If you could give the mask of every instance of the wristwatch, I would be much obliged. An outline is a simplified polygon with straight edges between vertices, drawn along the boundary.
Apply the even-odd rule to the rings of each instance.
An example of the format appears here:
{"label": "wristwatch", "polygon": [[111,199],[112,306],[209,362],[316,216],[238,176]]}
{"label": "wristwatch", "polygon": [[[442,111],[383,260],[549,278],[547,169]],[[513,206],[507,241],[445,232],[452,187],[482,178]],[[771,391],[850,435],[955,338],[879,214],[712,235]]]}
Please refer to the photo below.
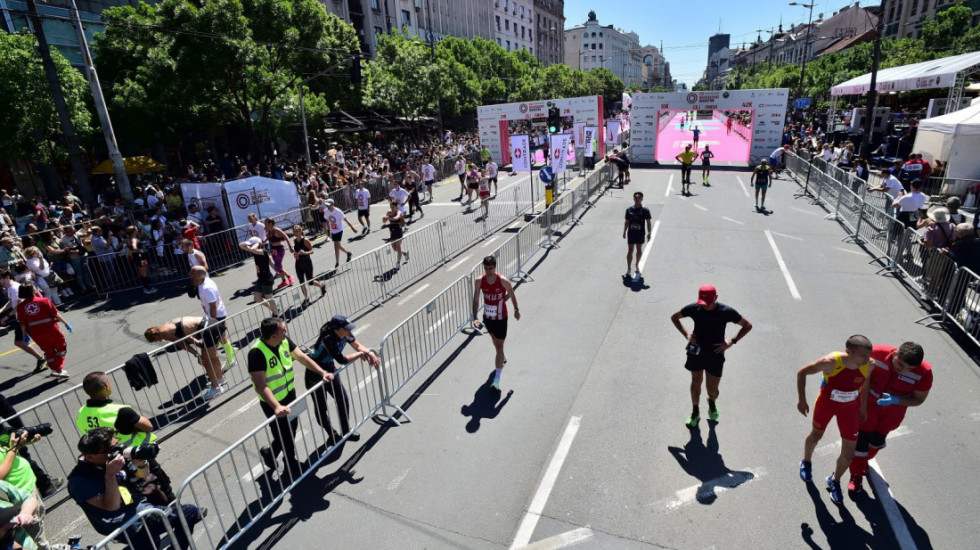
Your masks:
{"label": "wristwatch", "polygon": [[738,338],[737,337],[733,337],[731,340],[732,345],[736,344],[738,342]]}

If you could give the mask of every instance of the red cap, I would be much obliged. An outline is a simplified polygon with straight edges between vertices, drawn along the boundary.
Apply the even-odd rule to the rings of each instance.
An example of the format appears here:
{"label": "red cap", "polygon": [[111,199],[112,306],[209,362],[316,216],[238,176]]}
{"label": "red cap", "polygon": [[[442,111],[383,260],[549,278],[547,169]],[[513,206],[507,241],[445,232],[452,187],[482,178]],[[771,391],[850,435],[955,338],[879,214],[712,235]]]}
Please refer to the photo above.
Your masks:
{"label": "red cap", "polygon": [[710,305],[714,303],[717,298],[717,293],[716,288],[712,285],[704,285],[700,287],[698,297],[699,295],[698,304],[701,305]]}

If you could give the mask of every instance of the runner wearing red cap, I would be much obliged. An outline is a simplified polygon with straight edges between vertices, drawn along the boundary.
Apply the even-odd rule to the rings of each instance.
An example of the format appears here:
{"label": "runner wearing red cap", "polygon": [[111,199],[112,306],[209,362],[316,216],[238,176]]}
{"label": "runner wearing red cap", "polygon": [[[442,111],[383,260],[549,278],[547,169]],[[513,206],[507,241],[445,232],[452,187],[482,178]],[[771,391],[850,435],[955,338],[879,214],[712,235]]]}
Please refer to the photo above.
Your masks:
{"label": "runner wearing red cap", "polygon": [[[698,301],[684,307],[673,314],[671,320],[676,328],[688,341],[685,368],[691,372],[691,384],[690,388],[693,407],[692,413],[685,423],[690,428],[695,428],[700,421],[699,408],[700,391],[705,370],[707,372],[706,385],[709,420],[717,421],[719,414],[716,403],[719,392],[719,385],[725,360],[724,352],[743,338],[751,329],[753,325],[733,308],[717,301],[717,289],[712,285],[704,285],[700,287]],[[739,324],[740,330],[732,339],[725,340],[725,330],[728,323]],[[680,321],[684,317],[693,318],[694,330],[689,333]]]}

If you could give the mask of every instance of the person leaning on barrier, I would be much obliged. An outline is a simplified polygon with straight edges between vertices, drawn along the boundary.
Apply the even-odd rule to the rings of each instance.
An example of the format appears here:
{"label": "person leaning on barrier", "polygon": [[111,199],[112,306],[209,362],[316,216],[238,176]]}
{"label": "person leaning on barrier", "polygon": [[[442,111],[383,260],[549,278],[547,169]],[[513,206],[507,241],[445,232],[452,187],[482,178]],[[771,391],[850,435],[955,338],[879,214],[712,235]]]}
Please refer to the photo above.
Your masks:
{"label": "person leaning on barrier", "polygon": [[[380,361],[376,355],[356,340],[352,331],[357,327],[344,316],[337,315],[321,327],[319,337],[310,356],[320,366],[329,373],[336,373],[336,363],[346,365],[358,359],[366,360],[375,369],[379,369]],[[335,375],[332,381],[324,385],[314,393],[316,419],[319,424],[330,433],[331,446],[341,439],[344,434],[348,434],[348,439],[355,442],[360,440],[360,433],[350,430],[349,416],[350,412],[350,398],[339,377]],[[342,433],[338,434],[331,426],[326,397],[327,393],[331,395],[336,403]],[[305,385],[309,390],[322,379],[313,371],[307,370],[305,374]],[[357,352],[346,355],[342,352],[348,343]]]}
{"label": "person leaning on barrier", "polygon": [[[165,511],[171,527],[178,538],[178,548],[188,548],[187,533],[183,530],[175,509],[152,505],[135,487],[139,468],[115,448],[119,443],[112,428],[100,427],[91,430],[81,436],[77,447],[81,455],[68,478],[68,492],[82,510],[97,533],[107,535],[121,527],[141,511],[151,507]],[[149,529],[142,529],[140,522],[128,529],[118,538],[119,542],[127,542],[133,550],[160,547],[159,539],[166,534],[166,526],[151,516],[146,519]],[[184,503],[181,508],[190,530],[206,516],[207,509]]]}
{"label": "person leaning on barrier", "polygon": [[980,274],[980,238],[977,238],[972,225],[967,222],[958,224],[955,228],[956,236],[952,245],[945,251],[958,266],[967,268],[975,274]]}
{"label": "person leaning on barrier", "polygon": [[[113,402],[110,398],[112,391],[112,383],[106,373],[97,371],[88,374],[83,380],[83,389],[89,398],[77,414],[76,425],[80,433],[85,434],[96,428],[112,428],[119,444],[127,447],[156,443],[156,436],[152,433],[153,425],[149,420],[127,405]],[[148,468],[142,493],[151,504],[164,506],[175,499],[170,478],[155,459],[147,459]]]}
{"label": "person leaning on barrier", "polygon": [[0,481],[0,548],[7,549],[24,549],[31,550],[48,547],[43,535],[43,526],[40,518],[35,515],[40,503],[36,497],[4,481]]}
{"label": "person leaning on barrier", "polygon": [[32,513],[37,519],[37,524],[29,531],[39,547],[43,549],[48,547],[40,527],[45,511],[37,486],[37,479],[29,462],[21,456],[21,450],[28,445],[35,443],[41,439],[41,434],[35,434],[32,438],[20,430],[0,434],[0,448],[3,452],[3,459],[0,463],[0,480],[33,497],[37,502],[36,510]]}
{"label": "person leaning on barrier", "polygon": [[324,370],[289,339],[285,322],[277,317],[270,317],[263,320],[260,327],[260,338],[255,341],[248,353],[247,360],[248,370],[255,390],[259,397],[262,411],[266,418],[277,418],[272,427],[272,447],[261,447],[260,453],[265,464],[270,470],[276,470],[276,456],[285,453],[286,472],[298,477],[302,469],[296,455],[293,437],[297,428],[297,419],[289,419],[291,411],[288,405],[296,400],[293,360],[298,360],[309,370],[315,373],[328,383],[334,380],[334,375]]}
{"label": "person leaning on barrier", "polygon": [[[36,486],[41,497],[45,498],[53,494],[64,485],[65,481],[60,478],[51,478],[43,469],[30,455],[26,445],[21,445],[17,454],[28,463],[36,478]],[[17,412],[4,396],[0,393],[0,433],[5,434],[15,430],[25,429],[25,425]],[[4,436],[0,436],[1,443]]]}

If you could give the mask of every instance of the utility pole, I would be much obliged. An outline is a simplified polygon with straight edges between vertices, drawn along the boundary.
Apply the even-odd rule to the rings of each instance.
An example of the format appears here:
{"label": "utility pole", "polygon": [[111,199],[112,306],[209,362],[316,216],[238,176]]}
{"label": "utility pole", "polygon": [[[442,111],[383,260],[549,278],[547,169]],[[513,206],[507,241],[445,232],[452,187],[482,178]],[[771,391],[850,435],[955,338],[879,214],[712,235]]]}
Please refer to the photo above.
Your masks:
{"label": "utility pole", "polygon": [[[432,31],[431,16],[431,11],[430,0],[426,0],[426,16],[427,38],[430,49],[430,61],[434,66],[435,62],[434,35]],[[441,140],[445,134],[441,106],[441,98],[437,98],[437,121],[440,140]]]}
{"label": "utility pole", "polygon": [[121,153],[120,153],[101,87],[97,72],[93,63],[85,35],[83,26],[75,0],[69,0],[69,8],[78,35],[79,45],[84,56],[89,83],[92,90],[93,98],[103,131],[108,151],[113,167],[115,182],[121,197],[126,203],[132,205],[134,199]]}
{"label": "utility pole", "polygon": [[877,72],[879,67],[881,48],[881,40],[883,32],[886,9],[886,0],[882,0],[879,16],[875,31],[875,38],[873,48],[873,55],[869,90],[867,96],[866,116],[867,122],[859,151],[859,155],[863,158],[870,159],[871,137],[872,139],[874,120],[874,110],[877,104]]}
{"label": "utility pole", "polygon": [[38,51],[51,91],[53,101],[61,124],[66,146],[77,183],[82,194],[82,198],[86,205],[95,205],[95,197],[88,180],[88,173],[84,159],[84,155],[80,148],[67,107],[58,74],[52,59],[35,0],[26,0],[33,30],[38,43]]}

